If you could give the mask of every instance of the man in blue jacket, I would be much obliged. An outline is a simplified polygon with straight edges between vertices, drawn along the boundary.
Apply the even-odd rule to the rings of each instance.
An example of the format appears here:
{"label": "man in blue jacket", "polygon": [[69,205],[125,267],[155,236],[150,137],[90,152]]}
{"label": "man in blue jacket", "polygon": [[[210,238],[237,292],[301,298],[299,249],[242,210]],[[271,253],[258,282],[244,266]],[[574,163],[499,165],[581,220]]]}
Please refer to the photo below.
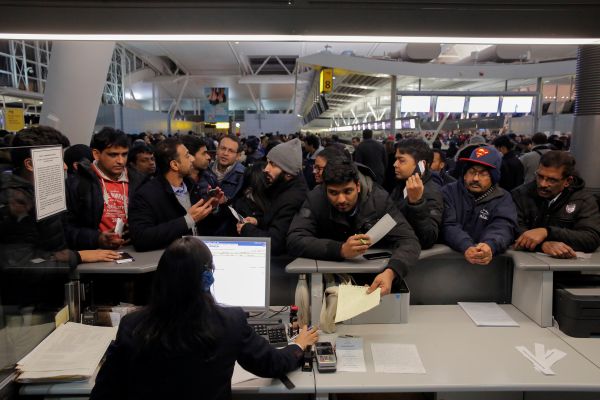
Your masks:
{"label": "man in blue jacket", "polygon": [[502,156],[493,146],[483,146],[474,149],[469,158],[461,158],[462,178],[443,187],[442,191],[444,198],[444,209],[442,229],[442,236],[446,244],[455,250],[464,254],[466,260],[472,264],[488,265],[494,256],[502,253],[512,244],[517,223],[517,211],[510,194],[498,186]]}

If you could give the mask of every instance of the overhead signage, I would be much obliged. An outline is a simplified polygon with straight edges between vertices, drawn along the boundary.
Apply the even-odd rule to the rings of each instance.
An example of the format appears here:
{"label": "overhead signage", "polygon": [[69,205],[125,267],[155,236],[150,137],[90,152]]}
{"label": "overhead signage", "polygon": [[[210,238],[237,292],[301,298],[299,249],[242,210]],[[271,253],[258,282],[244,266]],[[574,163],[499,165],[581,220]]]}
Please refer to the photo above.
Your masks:
{"label": "overhead signage", "polygon": [[333,69],[329,68],[325,68],[321,70],[320,75],[320,93],[328,93],[332,91],[333,85]]}

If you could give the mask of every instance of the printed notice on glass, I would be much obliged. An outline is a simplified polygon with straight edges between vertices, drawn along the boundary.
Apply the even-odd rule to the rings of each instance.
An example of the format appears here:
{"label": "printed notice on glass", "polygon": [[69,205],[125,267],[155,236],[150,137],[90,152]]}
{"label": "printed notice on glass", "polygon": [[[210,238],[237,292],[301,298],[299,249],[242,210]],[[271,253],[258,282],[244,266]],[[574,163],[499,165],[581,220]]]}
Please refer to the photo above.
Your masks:
{"label": "printed notice on glass", "polygon": [[35,149],[31,149],[31,154],[33,169],[34,185],[37,221],[66,210],[66,205],[65,182],[63,164],[62,149],[60,146]]}

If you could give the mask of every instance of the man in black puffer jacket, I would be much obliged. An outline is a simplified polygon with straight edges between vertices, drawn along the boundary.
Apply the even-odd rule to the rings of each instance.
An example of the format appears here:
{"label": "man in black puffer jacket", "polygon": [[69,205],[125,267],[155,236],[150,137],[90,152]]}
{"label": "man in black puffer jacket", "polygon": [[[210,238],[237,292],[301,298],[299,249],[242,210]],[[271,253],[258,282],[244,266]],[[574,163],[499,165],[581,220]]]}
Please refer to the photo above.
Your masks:
{"label": "man in black puffer jacket", "polygon": [[236,226],[239,235],[249,237],[271,237],[271,255],[280,255],[285,253],[287,232],[294,216],[301,206],[306,197],[307,187],[302,171],[302,151],[300,139],[295,139],[278,145],[272,148],[266,157],[268,161],[264,171],[268,186],[266,196],[269,204],[261,218],[247,217]]}
{"label": "man in black puffer jacket", "polygon": [[515,248],[524,250],[541,251],[548,255],[560,258],[575,258],[575,251],[594,252],[600,244],[600,216],[596,199],[585,190],[585,183],[575,172],[575,160],[572,155],[566,152],[553,150],[542,155],[536,174],[536,181],[524,184],[512,191],[512,195],[517,207],[518,215],[518,237],[515,243]]}
{"label": "man in black puffer jacket", "polygon": [[385,270],[374,278],[371,290],[380,287],[382,295],[390,293],[391,286],[394,279],[404,277],[417,262],[420,251],[419,243],[412,229],[385,190],[364,175],[359,175],[358,168],[348,159],[334,159],[327,163],[324,173],[324,183],[311,191],[299,212],[293,219],[287,238],[288,252],[293,256],[324,260],[341,261],[359,256],[369,248],[371,238],[365,233],[388,213],[397,224],[383,237],[379,244],[391,250],[392,254]]}

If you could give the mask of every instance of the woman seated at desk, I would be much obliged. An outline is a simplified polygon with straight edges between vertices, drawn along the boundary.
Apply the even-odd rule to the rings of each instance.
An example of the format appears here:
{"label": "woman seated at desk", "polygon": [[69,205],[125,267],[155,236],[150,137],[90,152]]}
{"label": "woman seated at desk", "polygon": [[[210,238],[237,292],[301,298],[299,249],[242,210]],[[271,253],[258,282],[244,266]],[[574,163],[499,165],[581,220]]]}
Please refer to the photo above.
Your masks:
{"label": "woman seated at desk", "polygon": [[316,329],[308,330],[304,328],[292,344],[282,349],[275,349],[247,324],[245,312],[239,308],[227,308],[217,305],[209,290],[214,280],[212,255],[205,244],[195,238],[183,238],[175,241],[166,249],[159,262],[149,305],[142,310],[125,316],[120,324],[116,341],[109,347],[106,360],[99,372],[90,399],[156,399],[179,398],[226,399],[231,397],[231,379],[235,361],[250,372],[263,377],[280,377],[300,366],[305,347],[316,342],[318,338]]}

